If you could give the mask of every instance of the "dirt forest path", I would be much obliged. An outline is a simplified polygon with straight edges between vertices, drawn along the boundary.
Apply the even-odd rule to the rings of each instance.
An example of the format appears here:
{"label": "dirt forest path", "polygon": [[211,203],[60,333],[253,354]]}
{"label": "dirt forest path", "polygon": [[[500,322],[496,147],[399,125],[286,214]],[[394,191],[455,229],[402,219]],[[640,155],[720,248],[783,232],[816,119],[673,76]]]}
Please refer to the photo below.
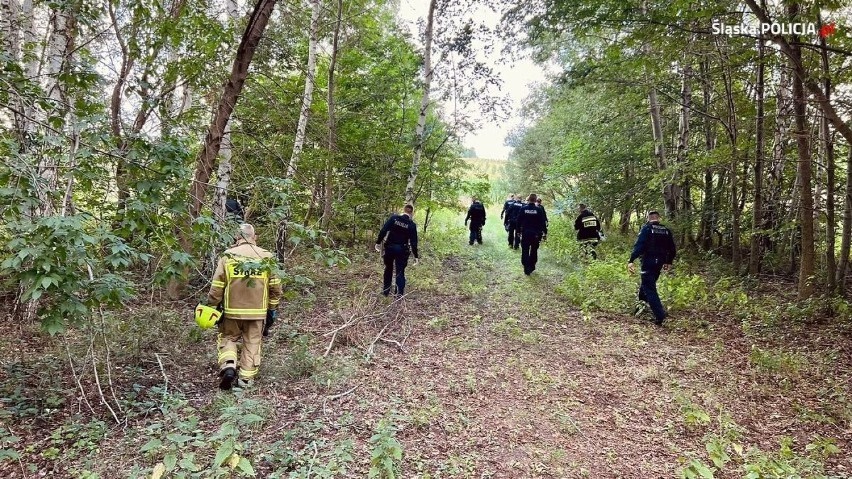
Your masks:
{"label": "dirt forest path", "polygon": [[364,383],[371,386],[357,390],[362,401],[353,400],[342,408],[367,417],[393,410],[414,420],[398,436],[405,449],[404,478],[430,473],[434,477],[674,477],[680,450],[671,434],[677,406],[663,389],[684,372],[677,364],[688,356],[703,364],[702,347],[672,346],[663,332],[633,319],[590,321],[553,294],[562,277],[544,242],[537,270],[529,278],[522,273],[519,250],[509,250],[500,222],[494,218],[484,228],[484,245],[465,246],[460,254],[441,259],[439,281],[432,286],[415,268],[409,273],[413,292],[404,307],[419,317],[405,354],[381,354],[364,374]]}
{"label": "dirt forest path", "polygon": [[[629,478],[675,477],[684,457],[701,457],[708,464],[705,436],[708,432],[734,430],[743,443],[774,452],[782,435],[794,436],[805,445],[814,425],[799,421],[797,405],[783,395],[775,377],[758,378],[749,364],[749,345],[739,337],[714,337],[669,326],[662,328],[626,315],[586,317],[553,292],[563,275],[544,243],[536,272],[528,278],[523,274],[518,252],[509,249],[497,214],[492,213],[484,232],[484,245],[467,246],[465,236],[460,251],[440,258],[426,257],[420,265],[408,267],[409,289],[407,299],[388,308],[405,318],[406,330],[385,335],[405,343],[401,350],[390,342],[378,341],[373,358],[323,395],[303,398],[278,420],[291,425],[319,420],[316,433],[333,442],[355,437],[357,455],[348,477],[365,477],[372,446],[367,443],[382,419],[392,426],[404,452],[400,467],[401,477],[590,478],[618,477]],[[362,283],[373,285],[379,273],[378,264]],[[329,358],[345,354],[346,347],[335,347]],[[840,459],[839,470],[849,472],[849,459]],[[844,449],[845,431],[833,432]],[[743,477],[742,468],[735,474],[715,477]]]}

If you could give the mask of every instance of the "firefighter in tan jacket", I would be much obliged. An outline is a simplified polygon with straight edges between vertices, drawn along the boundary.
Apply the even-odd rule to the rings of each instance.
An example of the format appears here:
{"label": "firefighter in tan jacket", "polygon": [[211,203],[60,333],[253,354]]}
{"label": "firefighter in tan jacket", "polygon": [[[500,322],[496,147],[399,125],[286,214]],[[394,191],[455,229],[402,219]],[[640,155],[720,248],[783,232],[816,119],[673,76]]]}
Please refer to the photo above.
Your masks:
{"label": "firefighter in tan jacket", "polygon": [[[209,305],[222,304],[224,310],[223,319],[219,322],[218,347],[218,360],[220,368],[220,388],[226,390],[231,388],[237,375],[237,366],[239,366],[238,387],[247,387],[251,380],[258,374],[261,357],[260,353],[262,337],[274,321],[282,292],[281,279],[268,272],[268,268],[259,268],[258,263],[266,258],[273,258],[273,254],[257,246],[254,227],[250,224],[241,224],[240,237],[235,246],[225,251],[219,259],[207,300]],[[241,340],[242,350],[238,358],[238,344]]]}

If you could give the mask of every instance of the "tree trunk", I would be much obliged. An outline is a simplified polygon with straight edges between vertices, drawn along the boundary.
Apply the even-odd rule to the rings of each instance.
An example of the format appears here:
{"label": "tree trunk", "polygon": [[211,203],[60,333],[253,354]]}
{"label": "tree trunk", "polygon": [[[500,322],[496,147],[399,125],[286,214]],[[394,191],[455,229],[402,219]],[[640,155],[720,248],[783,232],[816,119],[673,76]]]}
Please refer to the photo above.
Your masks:
{"label": "tree trunk", "polygon": [[[659,171],[663,171],[668,167],[667,162],[665,144],[665,139],[663,136],[662,118],[656,90],[657,89],[653,88],[649,91],[649,107],[651,119],[652,132],[654,144],[654,153],[657,159],[657,166]],[[663,196],[665,207],[665,213],[668,218],[675,219],[677,214],[677,194],[673,182],[668,181],[663,184]]]}
{"label": "tree trunk", "polygon": [[[786,162],[786,156],[793,115],[792,95],[790,80],[791,76],[788,69],[782,66],[780,70],[778,88],[776,95],[776,108],[773,138],[772,163],[768,173],[767,197],[765,202],[764,215],[761,227],[762,231],[773,231],[778,229],[781,223],[781,219],[784,215],[783,197],[784,181],[784,173]],[[763,249],[777,251],[776,243],[767,237],[763,237],[766,243]]]}
{"label": "tree trunk", "polygon": [[[113,229],[118,229],[124,214],[126,201],[129,196],[127,173],[125,162],[122,156],[128,145],[123,135],[121,119],[122,115],[121,107],[124,90],[129,75],[135,63],[135,57],[131,56],[130,52],[121,30],[112,2],[107,2],[108,11],[121,55],[121,63],[116,82],[113,87],[110,102],[110,125],[115,147],[118,151],[115,173],[117,196],[116,216],[113,222]],[[131,29],[131,36],[135,36],[135,20]]]}
{"label": "tree trunk", "polygon": [[739,271],[741,265],[740,234],[741,211],[739,205],[739,170],[738,127],[733,88],[734,84],[727,52],[727,43],[723,48],[719,43],[725,39],[717,39],[717,48],[722,66],[722,74],[726,97],[726,104],[728,121],[726,126],[728,137],[731,147],[730,178],[730,183],[731,235],[731,255],[732,265],[735,271]]}
{"label": "tree trunk", "polygon": [[[0,0],[0,51],[5,52],[13,63],[23,62],[24,76],[34,82],[38,81],[39,58],[37,54],[24,55],[27,51],[36,47],[34,24],[33,0],[24,0],[21,4],[16,0]],[[28,142],[33,133],[35,109],[34,103],[17,94],[12,90],[13,95],[10,99],[11,104],[16,107],[13,116],[15,130],[19,138],[21,147],[25,151],[28,147]]]}
{"label": "tree trunk", "polygon": [[431,61],[431,53],[433,38],[434,17],[437,0],[430,0],[424,39],[425,48],[424,59],[423,95],[421,101],[421,105],[415,132],[415,142],[412,165],[410,170],[405,192],[405,202],[409,204],[414,204],[415,200],[414,188],[418,173],[425,142],[425,127],[427,112],[430,102],[430,91],[433,72]]}
{"label": "tree trunk", "polygon": [[14,63],[20,60],[20,6],[16,0],[0,0],[0,47],[1,51],[5,52]]}
{"label": "tree trunk", "polygon": [[[709,167],[704,170],[704,195],[702,207],[701,222],[699,229],[701,247],[706,251],[713,247],[713,231],[715,228],[715,220],[716,212],[714,208],[714,197],[713,169]],[[709,65],[707,61],[701,61],[700,66],[702,85],[703,109],[706,113],[710,111],[712,92],[712,84],[709,73]],[[704,130],[705,150],[709,152],[715,149],[716,143],[713,123],[708,118],[704,118]]]}
{"label": "tree trunk", "polygon": [[[629,231],[629,225],[633,204],[633,192],[628,191],[624,197],[623,202],[621,206],[619,220],[619,232],[623,235],[627,235]],[[634,168],[632,159],[624,167],[624,173],[625,183],[629,184],[631,182],[634,175],[633,170]]]}
{"label": "tree trunk", "polygon": [[[224,229],[227,217],[226,205],[233,169],[232,163],[233,145],[231,141],[231,125],[230,122],[225,125],[223,133],[222,142],[219,155],[220,159],[216,176],[217,180],[214,193],[214,199],[212,207],[214,219],[220,229]],[[235,25],[239,18],[239,9],[236,0],[227,0],[227,9],[228,15],[231,25]]]}
{"label": "tree trunk", "polygon": [[[681,170],[686,164],[689,144],[690,126],[690,112],[692,109],[692,96],[691,79],[693,72],[692,67],[686,58],[683,68],[682,75],[681,98],[681,107],[678,131],[678,139],[676,157],[676,171],[669,186],[673,191],[671,195],[671,199],[666,199],[675,203],[670,207],[674,217],[680,206],[685,210],[688,199],[684,197],[680,178],[681,174]],[[682,230],[685,236],[687,235],[688,226],[684,224]]]}
{"label": "tree trunk", "polygon": [[[69,103],[66,94],[66,87],[61,77],[68,64],[68,58],[73,50],[73,35],[75,19],[69,10],[70,6],[60,6],[53,9],[50,16],[51,33],[47,49],[46,91],[51,107],[51,116],[63,119],[63,129],[67,123],[67,116]],[[45,217],[53,215],[56,211],[55,196],[58,186],[58,156],[49,154],[41,155],[38,167],[38,172],[40,184],[37,190],[40,202],[39,216]]]}
{"label": "tree trunk", "polygon": [[[33,0],[23,0],[21,7],[22,28],[23,34],[22,53],[30,49],[35,49],[37,44],[36,32],[34,22],[34,9]],[[36,113],[36,107],[34,103],[30,102],[22,106],[23,116],[19,125],[20,130],[29,138],[32,134],[35,125],[33,121]],[[32,79],[38,78],[39,66],[39,60],[37,55],[31,54],[29,59],[22,57],[25,62],[25,71],[27,78]]]}
{"label": "tree trunk", "polygon": [[310,27],[308,55],[304,90],[298,123],[291,158],[287,168],[286,178],[291,178],[295,175],[298,167],[298,163],[305,141],[307,124],[309,120],[315,83],[316,63],[316,54],[318,39],[318,35],[321,4],[320,0],[311,0],[311,22]]}
{"label": "tree trunk", "polygon": [[844,208],[842,232],[841,242],[840,261],[837,271],[837,281],[838,291],[840,295],[845,297],[846,293],[846,274],[849,263],[850,245],[852,242],[852,148],[849,148],[847,163],[846,187],[844,204]]}
{"label": "tree trunk", "polygon": [[[197,157],[194,178],[190,188],[189,226],[199,215],[204,204],[208,185],[220,148],[225,129],[246,80],[249,66],[267,25],[276,0],[259,0],[253,10],[237,51],[229,78],[223,86],[222,93],[206,135],[203,146]],[[183,246],[189,251],[189,232],[183,234]]]}
{"label": "tree trunk", "polygon": [[756,275],[760,272],[762,254],[763,234],[760,230],[763,217],[763,175],[764,153],[764,130],[765,118],[764,114],[765,58],[765,44],[763,38],[757,39],[758,47],[758,59],[756,79],[756,101],[757,105],[755,162],[754,177],[753,211],[751,244],[749,262],[749,274]]}
{"label": "tree trunk", "polygon": [[[793,79],[793,96],[798,154],[798,173],[800,185],[800,197],[799,218],[801,229],[801,256],[799,274],[799,284],[798,299],[809,299],[814,293],[815,250],[814,243],[813,200],[811,188],[812,172],[809,139],[806,116],[806,100],[802,76],[796,74]],[[801,49],[798,43],[798,37],[794,34],[791,49],[790,63],[792,67],[801,69]],[[799,8],[799,3],[792,2],[787,5],[787,9],[790,19],[798,18]]]}
{"label": "tree trunk", "polygon": [[328,77],[327,105],[328,109],[328,146],[329,154],[327,160],[325,175],[323,213],[319,224],[323,230],[327,230],[333,213],[333,196],[334,168],[337,152],[337,128],[334,98],[335,76],[335,69],[339,52],[339,39],[342,21],[343,0],[337,0],[337,15],[332,45],[332,51],[329,68]]}
{"label": "tree trunk", "polygon": [[[71,5],[57,5],[51,9],[49,20],[50,33],[46,47],[45,91],[47,92],[49,105],[49,117],[59,119],[62,126],[55,127],[62,135],[71,124],[71,134],[74,138],[74,146],[69,154],[70,165],[76,160],[76,129],[70,119],[72,111],[67,95],[67,85],[62,76],[67,71],[71,56],[74,51],[76,28],[76,18]],[[68,185],[61,199],[57,196],[61,192],[58,184],[59,178],[58,172],[61,155],[58,150],[41,152],[37,170],[36,193],[39,199],[39,206],[32,212],[34,216],[44,218],[56,215],[58,211],[68,210],[63,207],[67,203],[69,191],[73,184]],[[16,308],[15,315],[20,315],[24,321],[31,322],[39,308],[39,300],[31,300],[21,304],[21,308]],[[20,284],[17,298],[21,298],[25,290],[25,284]],[[25,138],[30,132],[29,127],[21,132]],[[30,116],[26,121],[34,126]],[[48,135],[53,136],[58,134],[50,131]],[[42,120],[49,118],[46,113]],[[31,113],[37,111],[33,106]],[[61,202],[57,209],[57,200]],[[26,21],[32,22],[31,18]]]}
{"label": "tree trunk", "polygon": [[[821,114],[820,130],[823,147],[827,178],[826,205],[826,283],[829,294],[835,294],[837,287],[836,279],[837,271],[837,265],[835,253],[836,232],[835,217],[835,169],[834,146],[827,116]],[[820,36],[821,60],[823,72],[823,83],[826,99],[830,102],[832,90],[829,67],[829,57],[825,38]]]}

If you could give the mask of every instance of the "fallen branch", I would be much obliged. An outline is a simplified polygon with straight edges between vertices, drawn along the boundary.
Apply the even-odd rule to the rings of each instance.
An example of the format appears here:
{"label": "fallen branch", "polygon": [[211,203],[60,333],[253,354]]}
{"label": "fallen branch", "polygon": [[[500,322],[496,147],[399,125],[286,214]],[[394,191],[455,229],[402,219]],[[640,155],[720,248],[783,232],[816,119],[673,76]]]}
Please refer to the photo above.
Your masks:
{"label": "fallen branch", "polygon": [[366,355],[368,360],[372,357],[374,350],[375,343],[382,337],[384,333],[390,325],[394,323],[395,320],[389,322],[383,327],[379,333],[373,340],[370,344],[366,351]]}
{"label": "fallen branch", "polygon": [[164,379],[164,387],[163,396],[165,397],[168,393],[168,378],[165,372],[164,367],[159,354],[155,352],[155,356],[157,360],[157,362],[160,368],[161,373]]}
{"label": "fallen branch", "polygon": [[81,397],[88,407],[91,413],[95,416],[95,412],[87,398],[79,376],[77,373],[73,363],[73,358],[72,358],[66,336],[65,341],[66,350],[69,360],[69,364],[71,368],[72,374],[74,378],[78,388],[80,391]]}
{"label": "fallen branch", "polygon": [[399,351],[405,353],[405,351],[401,342],[395,340],[384,338],[379,338],[379,341],[394,345]]}
{"label": "fallen branch", "polygon": [[327,401],[331,401],[339,399],[344,397],[350,394],[355,391],[359,386],[360,388],[360,384],[359,384],[344,392],[331,396],[326,397],[325,400]]}
{"label": "fallen branch", "polygon": [[356,315],[353,313],[350,317],[349,321],[348,321],[342,326],[336,329],[332,332],[333,334],[331,339],[322,357],[327,357],[333,347],[334,343],[335,343],[338,332],[347,327],[348,327],[356,322],[354,319]]}
{"label": "fallen branch", "polygon": [[324,398],[322,408],[323,406],[323,415],[327,414],[326,407],[328,401],[333,401],[339,399],[348,395],[354,392],[360,385],[359,384],[344,392],[332,396],[328,396]]}

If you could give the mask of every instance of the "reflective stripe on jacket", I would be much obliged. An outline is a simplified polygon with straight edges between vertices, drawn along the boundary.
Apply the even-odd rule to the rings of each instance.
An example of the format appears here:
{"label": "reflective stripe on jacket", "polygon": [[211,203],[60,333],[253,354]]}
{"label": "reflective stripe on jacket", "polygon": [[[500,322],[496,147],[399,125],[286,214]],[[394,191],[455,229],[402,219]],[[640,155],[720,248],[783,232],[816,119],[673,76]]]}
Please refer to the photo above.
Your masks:
{"label": "reflective stripe on jacket", "polygon": [[225,316],[231,319],[258,320],[266,319],[267,309],[275,309],[278,305],[282,294],[281,279],[259,268],[253,268],[245,263],[257,262],[265,258],[272,258],[273,254],[242,238],[235,246],[225,251],[219,259],[208,296],[208,304],[215,305],[223,302]]}

